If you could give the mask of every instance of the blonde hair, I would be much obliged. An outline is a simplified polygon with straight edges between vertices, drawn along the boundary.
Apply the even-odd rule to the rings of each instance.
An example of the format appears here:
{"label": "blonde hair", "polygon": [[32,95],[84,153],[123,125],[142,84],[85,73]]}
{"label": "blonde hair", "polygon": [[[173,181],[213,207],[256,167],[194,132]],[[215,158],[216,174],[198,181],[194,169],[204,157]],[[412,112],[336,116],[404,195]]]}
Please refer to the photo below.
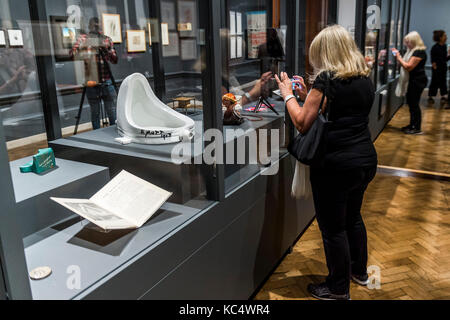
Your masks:
{"label": "blonde hair", "polygon": [[407,41],[413,45],[413,49],[408,49],[408,51],[425,50],[427,49],[422,38],[418,32],[417,31],[413,31],[411,32],[405,36],[404,40]]}
{"label": "blonde hair", "polygon": [[352,37],[346,29],[339,25],[333,25],[322,30],[315,38],[310,46],[309,55],[310,62],[314,69],[314,75],[310,78],[313,82],[319,74],[325,71],[332,72],[335,78],[347,79],[353,77],[361,76],[368,77],[371,71]]}

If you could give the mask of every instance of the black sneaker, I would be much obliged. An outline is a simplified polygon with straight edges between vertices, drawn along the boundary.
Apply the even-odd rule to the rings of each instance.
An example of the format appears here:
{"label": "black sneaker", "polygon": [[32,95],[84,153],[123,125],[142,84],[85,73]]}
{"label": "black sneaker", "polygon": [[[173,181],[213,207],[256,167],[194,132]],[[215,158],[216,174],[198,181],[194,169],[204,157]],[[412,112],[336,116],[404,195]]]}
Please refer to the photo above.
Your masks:
{"label": "black sneaker", "polygon": [[412,129],[412,126],[410,125],[407,126],[401,128],[402,133],[403,132],[404,132],[408,130]]}
{"label": "black sneaker", "polygon": [[309,284],[307,288],[308,292],[315,298],[321,300],[350,300],[350,295],[348,294],[342,294],[340,295],[331,293],[330,289],[327,287],[326,283],[322,283],[320,284]]}
{"label": "black sneaker", "polygon": [[369,283],[369,278],[367,274],[363,275],[352,275],[352,277],[351,277],[354,282],[362,286],[367,286]]}
{"label": "black sneaker", "polygon": [[409,129],[404,131],[405,134],[412,135],[420,135],[424,133],[419,129],[417,129],[413,127]]}

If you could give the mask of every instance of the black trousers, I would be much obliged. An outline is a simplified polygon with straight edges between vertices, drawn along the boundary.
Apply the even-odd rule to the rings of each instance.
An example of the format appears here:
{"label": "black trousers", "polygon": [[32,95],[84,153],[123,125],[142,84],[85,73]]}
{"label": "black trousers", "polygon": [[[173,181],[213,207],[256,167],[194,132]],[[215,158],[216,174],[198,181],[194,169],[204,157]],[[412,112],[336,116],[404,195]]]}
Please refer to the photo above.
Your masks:
{"label": "black trousers", "polygon": [[417,129],[421,130],[422,117],[422,113],[420,107],[420,100],[423,92],[427,84],[426,82],[418,83],[411,82],[408,86],[406,97],[406,101],[409,107],[410,113],[410,125]]}
{"label": "black trousers", "polygon": [[441,96],[448,95],[447,80],[447,66],[444,67],[446,68],[438,68],[437,70],[433,70],[432,73],[432,78],[431,83],[429,89],[429,96],[434,98],[437,94],[439,89],[440,91]]}
{"label": "black trousers", "polygon": [[326,282],[331,291],[336,294],[345,294],[349,292],[351,274],[362,275],[367,274],[367,262],[368,258],[366,229],[361,214],[361,208],[365,192],[369,184],[376,175],[377,167],[373,167],[352,169],[340,172],[315,168],[311,168],[311,180],[317,219],[322,235],[327,265],[329,272]]}

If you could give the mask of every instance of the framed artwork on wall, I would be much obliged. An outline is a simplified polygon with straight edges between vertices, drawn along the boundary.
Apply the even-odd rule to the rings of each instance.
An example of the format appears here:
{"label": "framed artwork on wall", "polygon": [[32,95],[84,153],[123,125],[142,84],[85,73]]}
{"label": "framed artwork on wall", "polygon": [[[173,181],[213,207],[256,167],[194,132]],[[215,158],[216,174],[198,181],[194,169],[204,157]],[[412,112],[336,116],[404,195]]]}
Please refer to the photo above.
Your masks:
{"label": "framed artwork on wall", "polygon": [[267,15],[266,11],[257,11],[253,12],[247,12],[247,48],[248,52],[247,55],[248,59],[258,59],[259,47],[265,43],[266,43],[267,31],[266,27],[267,25]]}
{"label": "framed artwork on wall", "polygon": [[145,52],[146,50],[146,40],[145,31],[143,30],[127,30],[127,40],[128,52],[130,53],[141,52]]}
{"label": "framed artwork on wall", "polygon": [[170,57],[179,56],[179,40],[178,33],[176,32],[170,32],[169,35],[169,45],[165,46],[163,46],[163,57]]}
{"label": "framed artwork on wall", "polygon": [[187,31],[180,31],[180,37],[195,37],[196,35],[195,33],[197,29],[197,22],[196,5],[195,1],[180,0],[178,3],[178,11],[179,25],[191,26],[191,29]]}
{"label": "framed artwork on wall", "polygon": [[150,43],[152,44],[154,43],[158,43],[160,42],[159,37],[159,31],[158,27],[159,23],[158,19],[151,18],[149,21],[148,25],[151,35]]}
{"label": "framed artwork on wall", "polygon": [[168,25],[169,30],[175,30],[176,28],[175,6],[175,2],[163,1],[161,3],[161,22],[163,23],[167,23]]}
{"label": "framed artwork on wall", "polygon": [[0,47],[2,47],[6,46],[6,39],[4,30],[0,30]]}
{"label": "framed artwork on wall", "polygon": [[23,36],[22,30],[15,29],[12,29],[8,30],[9,45],[12,47],[24,47]]}
{"label": "framed artwork on wall", "polygon": [[184,60],[193,60],[197,59],[197,47],[196,40],[194,39],[184,39],[182,40],[181,41],[181,59]]}
{"label": "framed artwork on wall", "polygon": [[162,44],[163,46],[167,46],[170,45],[169,32],[168,23],[161,23],[161,28]]}
{"label": "framed artwork on wall", "polygon": [[111,38],[114,43],[122,43],[122,37],[121,22],[120,15],[118,14],[102,14],[103,30],[104,35],[105,35]]}
{"label": "framed artwork on wall", "polygon": [[71,27],[68,23],[68,16],[50,16],[51,26],[51,32],[52,36],[54,53],[56,62],[60,62],[71,61],[72,59],[70,52],[76,42],[79,35],[79,31],[75,27]]}

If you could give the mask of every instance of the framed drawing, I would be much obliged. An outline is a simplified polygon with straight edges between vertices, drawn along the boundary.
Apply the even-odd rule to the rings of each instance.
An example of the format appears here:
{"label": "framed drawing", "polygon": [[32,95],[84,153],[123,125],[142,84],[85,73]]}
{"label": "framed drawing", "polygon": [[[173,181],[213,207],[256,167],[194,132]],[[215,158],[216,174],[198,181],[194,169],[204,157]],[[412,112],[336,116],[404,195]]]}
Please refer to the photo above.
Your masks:
{"label": "framed drawing", "polygon": [[163,57],[170,57],[179,56],[179,42],[178,33],[176,32],[170,32],[169,35],[169,45],[165,46],[163,46]]}
{"label": "framed drawing", "polygon": [[22,30],[13,29],[9,29],[8,32],[9,43],[10,47],[23,47],[24,44],[23,39],[23,35]]}
{"label": "framed drawing", "polygon": [[243,37],[239,36],[235,39],[237,40],[236,45],[237,54],[236,52],[236,58],[242,58],[243,56]]}
{"label": "framed drawing", "polygon": [[197,59],[197,47],[196,40],[194,39],[184,39],[182,40],[181,41],[181,59],[184,60],[193,60]]}
{"label": "framed drawing", "polygon": [[229,34],[232,35],[236,35],[236,12],[232,11],[229,12],[230,16],[230,29]]}
{"label": "framed drawing", "polygon": [[191,30],[187,31],[180,31],[180,37],[196,37],[195,33],[197,29],[197,14],[196,5],[195,1],[179,0],[178,3],[178,12],[179,24],[191,25]]}
{"label": "framed drawing", "polygon": [[161,27],[162,45],[164,46],[168,46],[170,43],[169,35],[169,31],[168,24],[166,23],[161,23]]}
{"label": "framed drawing", "polygon": [[0,47],[2,47],[6,46],[6,39],[4,30],[0,30]]}
{"label": "framed drawing", "polygon": [[192,31],[192,24],[190,23],[182,23],[178,24],[178,31],[183,32],[188,31]]}
{"label": "framed drawing", "polygon": [[175,2],[163,1],[161,3],[161,22],[163,23],[167,23],[168,25],[169,30],[175,30],[176,28],[175,6]]}
{"label": "framed drawing", "polygon": [[120,15],[118,14],[102,14],[103,30],[104,35],[105,35],[111,38],[114,43],[122,43],[122,35],[121,24]]}
{"label": "framed drawing", "polygon": [[146,50],[146,40],[145,31],[143,30],[127,30],[127,40],[128,52],[130,53],[141,52],[145,52]]}
{"label": "framed drawing", "polygon": [[53,42],[54,54],[56,62],[60,62],[69,61],[73,59],[70,55],[70,51],[76,42],[79,35],[79,31],[75,27],[71,27],[68,23],[68,16],[50,16],[52,37]]}
{"label": "framed drawing", "polygon": [[150,33],[151,31],[151,36],[150,43],[158,43],[160,42],[159,38],[159,34],[158,23],[159,25],[158,19],[151,18],[150,20],[149,18],[149,24],[148,22]]}
{"label": "framed drawing", "polygon": [[230,36],[230,59],[235,59],[236,57],[236,47],[237,37],[235,36]]}

